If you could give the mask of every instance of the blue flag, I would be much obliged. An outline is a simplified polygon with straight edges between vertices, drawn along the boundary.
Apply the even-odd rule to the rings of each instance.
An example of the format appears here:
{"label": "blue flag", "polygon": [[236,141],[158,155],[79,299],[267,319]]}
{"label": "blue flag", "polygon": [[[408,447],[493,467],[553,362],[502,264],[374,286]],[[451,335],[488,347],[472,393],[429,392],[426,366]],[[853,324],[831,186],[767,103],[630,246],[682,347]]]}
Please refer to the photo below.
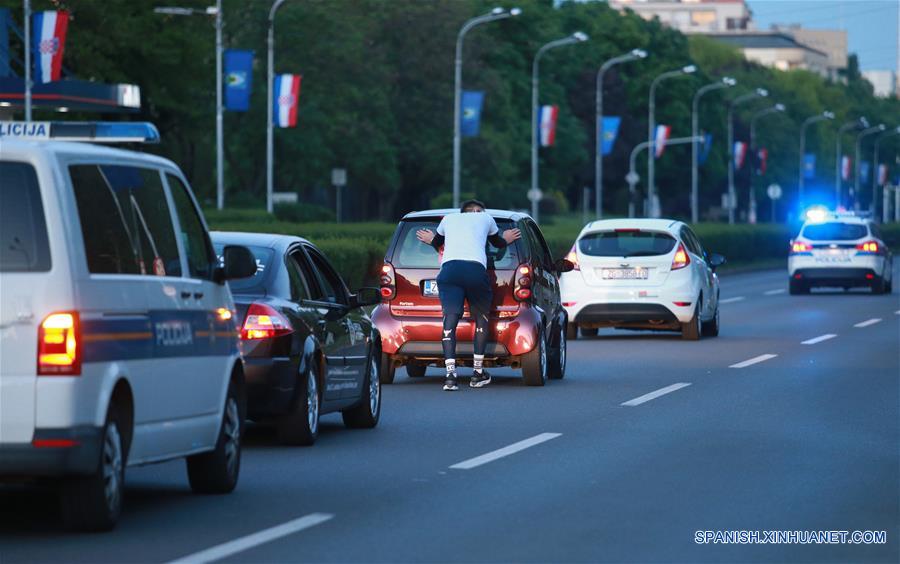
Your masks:
{"label": "blue flag", "polygon": [[860,161],[860,183],[864,185],[868,183],[869,179],[870,166],[869,162],[865,161]]}
{"label": "blue flag", "polygon": [[461,135],[464,137],[478,137],[480,128],[480,118],[482,110],[484,95],[484,91],[463,91],[461,103]]}
{"label": "blue flag", "polygon": [[603,125],[597,129],[601,134],[601,138],[598,144],[601,148],[601,155],[605,156],[611,154],[618,132],[619,126],[622,119],[618,116],[603,116],[600,125]]}
{"label": "blue flag", "polygon": [[0,8],[0,77],[10,77],[9,38],[8,28],[10,20],[10,12],[8,8]]}
{"label": "blue flag", "polygon": [[241,50],[229,49],[224,52],[225,109],[231,111],[246,112],[249,108],[252,80],[252,72],[254,52],[249,50]]}
{"label": "blue flag", "polygon": [[703,165],[707,160],[711,151],[712,143],[712,133],[707,133],[703,135],[703,140],[699,148],[698,155],[698,164]]}
{"label": "blue flag", "polygon": [[803,173],[804,179],[814,179],[816,170],[816,155],[813,153],[805,153],[803,161]]}

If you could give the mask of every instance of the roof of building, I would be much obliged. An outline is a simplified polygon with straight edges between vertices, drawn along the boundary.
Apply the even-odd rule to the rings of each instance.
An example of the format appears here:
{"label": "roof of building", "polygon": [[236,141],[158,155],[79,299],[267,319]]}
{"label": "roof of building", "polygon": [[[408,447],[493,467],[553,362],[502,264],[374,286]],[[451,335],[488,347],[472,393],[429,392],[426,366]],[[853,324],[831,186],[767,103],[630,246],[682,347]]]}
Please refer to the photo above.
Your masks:
{"label": "roof of building", "polygon": [[779,48],[783,49],[794,48],[803,49],[827,57],[827,53],[821,51],[799,42],[787,33],[771,32],[760,32],[720,33],[706,34],[711,38],[736,46],[747,49],[764,49]]}

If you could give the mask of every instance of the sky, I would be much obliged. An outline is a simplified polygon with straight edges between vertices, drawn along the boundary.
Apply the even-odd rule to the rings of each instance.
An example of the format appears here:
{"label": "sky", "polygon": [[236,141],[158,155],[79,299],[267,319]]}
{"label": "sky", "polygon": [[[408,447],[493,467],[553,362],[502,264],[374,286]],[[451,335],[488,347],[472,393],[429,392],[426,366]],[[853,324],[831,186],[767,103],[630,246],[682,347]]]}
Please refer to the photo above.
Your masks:
{"label": "sky", "polygon": [[900,0],[747,0],[747,4],[753,13],[753,19],[758,30],[766,30],[774,23],[788,24],[797,23],[808,29],[846,29],[848,33],[849,52],[858,54],[861,70],[886,69],[897,70],[898,38]]}

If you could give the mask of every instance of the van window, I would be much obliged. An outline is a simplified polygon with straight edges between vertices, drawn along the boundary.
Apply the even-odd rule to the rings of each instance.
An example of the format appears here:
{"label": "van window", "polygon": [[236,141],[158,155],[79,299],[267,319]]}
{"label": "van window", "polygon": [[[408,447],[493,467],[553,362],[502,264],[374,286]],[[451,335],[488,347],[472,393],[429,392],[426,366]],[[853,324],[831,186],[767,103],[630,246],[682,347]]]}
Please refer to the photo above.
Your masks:
{"label": "van window", "polygon": [[214,266],[216,264],[211,242],[185,186],[180,179],[171,174],[166,174],[180,224],[182,244],[187,256],[189,272],[192,278],[211,279]]}
{"label": "van window", "polygon": [[36,272],[49,271],[51,266],[48,238],[44,213],[36,173],[32,165],[16,162],[0,162],[0,232],[0,272]]}
{"label": "van window", "polygon": [[599,232],[585,234],[578,242],[579,249],[584,255],[603,257],[625,257],[656,256],[668,254],[674,247],[676,240],[667,233],[635,230],[630,229]]}
{"label": "van window", "polygon": [[79,215],[89,272],[100,274],[122,274],[172,276],[181,276],[181,265],[170,211],[158,170],[118,165],[72,165],[69,170]]}
{"label": "van window", "polygon": [[[401,231],[391,262],[397,268],[412,268],[439,269],[439,254],[434,248],[419,241],[416,236],[416,231],[420,229],[428,229],[434,232],[439,222],[435,220],[411,221],[403,222],[400,227]],[[488,267],[499,270],[516,268],[519,264],[518,245],[514,244],[501,249],[487,243],[486,249],[488,261]],[[497,220],[497,224],[501,231],[516,227],[511,221]]]}

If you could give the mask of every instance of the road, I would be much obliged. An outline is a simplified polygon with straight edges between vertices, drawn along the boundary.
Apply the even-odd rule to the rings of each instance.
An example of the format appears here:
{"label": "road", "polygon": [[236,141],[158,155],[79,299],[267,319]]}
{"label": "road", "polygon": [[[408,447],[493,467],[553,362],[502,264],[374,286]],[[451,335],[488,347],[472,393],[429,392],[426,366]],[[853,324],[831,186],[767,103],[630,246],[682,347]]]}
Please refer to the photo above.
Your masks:
{"label": "road", "polygon": [[[685,343],[677,335],[609,331],[570,344],[568,376],[543,388],[526,388],[512,371],[498,371],[490,388],[443,393],[438,369],[415,381],[398,372],[398,384],[385,388],[382,424],[374,431],[349,431],[333,415],[324,417],[319,442],[312,448],[281,448],[271,430],[257,426],[249,430],[238,491],[227,497],[192,496],[181,462],[129,470],[125,513],[116,531],[101,536],[62,533],[53,498],[46,490],[19,487],[0,490],[0,561],[5,562],[166,562],[185,557],[240,562],[354,562],[457,561],[461,562],[686,561],[898,562],[900,551],[900,298],[851,291],[788,296],[784,270],[723,276],[722,336]],[[696,544],[695,530],[887,531],[887,544]],[[493,451],[531,439],[517,448]]]}

